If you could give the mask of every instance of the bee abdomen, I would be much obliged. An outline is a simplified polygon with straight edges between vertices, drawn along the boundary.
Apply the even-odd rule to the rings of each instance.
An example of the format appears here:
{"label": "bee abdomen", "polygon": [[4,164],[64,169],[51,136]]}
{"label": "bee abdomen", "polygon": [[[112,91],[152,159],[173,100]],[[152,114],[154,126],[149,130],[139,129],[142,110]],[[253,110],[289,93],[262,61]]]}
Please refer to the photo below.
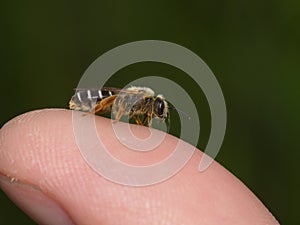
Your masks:
{"label": "bee abdomen", "polygon": [[94,90],[90,90],[86,89],[88,90],[80,90],[75,92],[70,101],[69,104],[70,109],[78,110],[83,111],[88,111],[92,109],[95,105],[105,98],[106,98],[115,94],[113,91]]}

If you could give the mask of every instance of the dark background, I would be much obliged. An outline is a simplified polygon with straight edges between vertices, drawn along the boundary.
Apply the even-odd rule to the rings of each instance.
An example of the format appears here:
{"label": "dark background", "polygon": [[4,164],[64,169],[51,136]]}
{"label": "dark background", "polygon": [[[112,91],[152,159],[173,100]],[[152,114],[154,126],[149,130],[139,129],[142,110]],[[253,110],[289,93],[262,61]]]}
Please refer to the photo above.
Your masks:
{"label": "dark background", "polygon": [[[217,160],[246,184],[261,200],[282,224],[299,224],[299,183],[298,166],[300,157],[299,132],[299,97],[300,71],[299,67],[300,37],[300,1],[242,1],[238,0],[222,1],[212,1],[201,1],[177,2],[173,1],[129,2],[122,1],[106,3],[100,1],[76,3],[69,1],[51,2],[25,1],[2,3],[0,16],[1,32],[1,59],[0,63],[1,83],[1,125],[17,115],[34,109],[54,107],[67,107],[71,95],[85,69],[100,55],[113,48],[131,41],[151,39],[163,40],[176,43],[190,49],[202,58],[211,68],[221,85],[226,102],[228,114],[228,124],[225,139]],[[124,68],[113,77],[109,84],[122,84],[138,78],[142,75],[158,75],[170,77],[177,81],[191,94],[199,110],[203,135],[200,139],[198,147],[204,149],[209,131],[209,110],[205,98],[198,87],[182,72],[170,66],[157,63],[141,63]],[[0,192],[0,224],[35,224]]]}

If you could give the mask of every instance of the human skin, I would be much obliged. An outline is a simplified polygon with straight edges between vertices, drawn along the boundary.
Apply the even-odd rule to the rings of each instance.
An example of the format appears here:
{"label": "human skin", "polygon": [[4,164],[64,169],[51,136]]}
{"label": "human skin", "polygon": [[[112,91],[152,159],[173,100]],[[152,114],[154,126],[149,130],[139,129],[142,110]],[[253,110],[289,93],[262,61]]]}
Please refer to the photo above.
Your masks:
{"label": "human skin", "polygon": [[[75,142],[72,125],[72,111],[59,109],[46,109],[27,113],[13,119],[3,126],[0,131],[0,187],[15,203],[40,224],[137,224],[141,225],[146,224],[170,224],[174,225],[179,224],[197,225],[206,224],[231,224],[268,225],[279,224],[263,204],[245,185],[218,163],[214,161],[207,170],[199,173],[198,166],[203,152],[196,150],[186,166],[175,175],[163,182],[149,186],[135,187],[114,183],[104,178],[93,170],[83,158]],[[111,135],[110,120],[102,117],[96,117],[96,124],[107,137],[106,141],[107,147],[112,149],[115,156],[129,163],[136,164],[144,163],[149,164],[160,160],[171,152],[166,146],[175,146],[178,139],[170,135],[166,136],[163,144],[143,158],[139,153],[128,153],[126,147],[120,145],[116,138]],[[149,134],[149,128],[136,125],[130,125],[132,130],[143,136]],[[155,130],[151,132],[161,132]]]}

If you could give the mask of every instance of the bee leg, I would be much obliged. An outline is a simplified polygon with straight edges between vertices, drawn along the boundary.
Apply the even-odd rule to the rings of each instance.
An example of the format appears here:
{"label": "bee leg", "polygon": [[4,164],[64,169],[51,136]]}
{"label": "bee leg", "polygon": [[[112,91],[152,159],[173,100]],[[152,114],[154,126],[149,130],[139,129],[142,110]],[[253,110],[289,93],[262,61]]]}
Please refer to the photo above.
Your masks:
{"label": "bee leg", "polygon": [[143,125],[143,123],[140,119],[138,115],[135,115],[133,116],[136,122],[136,124],[141,125]]}
{"label": "bee leg", "polygon": [[148,127],[151,127],[152,125],[152,116],[147,115],[149,116],[147,116],[148,120]]}
{"label": "bee leg", "polygon": [[146,114],[143,114],[142,124],[146,126],[146,123],[145,125],[147,118],[148,118]]}
{"label": "bee leg", "polygon": [[115,95],[108,97],[104,99],[99,102],[87,112],[82,115],[85,116],[91,114],[99,114],[111,111],[111,108],[117,96]]}
{"label": "bee leg", "polygon": [[96,109],[97,111],[97,112],[101,113],[102,110],[103,112],[103,105],[100,103],[97,104],[92,108],[88,111],[83,114],[83,116],[86,116],[92,114],[96,114]]}
{"label": "bee leg", "polygon": [[121,118],[124,112],[124,110],[119,109],[115,117],[115,120],[113,121],[114,123],[118,122]]}
{"label": "bee leg", "polygon": [[115,95],[105,98],[102,100],[97,104],[95,106],[90,112],[95,114],[100,113],[109,112],[117,96]]}
{"label": "bee leg", "polygon": [[87,116],[91,114],[94,114],[94,108],[88,111],[86,111],[81,115],[83,116]]}

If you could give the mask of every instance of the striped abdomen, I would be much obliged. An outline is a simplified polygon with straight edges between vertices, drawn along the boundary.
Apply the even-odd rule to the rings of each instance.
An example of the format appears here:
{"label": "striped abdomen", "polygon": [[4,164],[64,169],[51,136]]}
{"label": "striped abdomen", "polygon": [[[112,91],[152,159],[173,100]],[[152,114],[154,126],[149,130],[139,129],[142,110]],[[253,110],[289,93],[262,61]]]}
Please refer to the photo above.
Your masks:
{"label": "striped abdomen", "polygon": [[88,89],[84,90],[77,90],[70,100],[69,105],[70,109],[84,111],[89,111],[98,103],[105,98],[117,94],[117,91],[109,90],[106,89],[102,90],[95,90],[97,89],[89,90],[91,89]]}

